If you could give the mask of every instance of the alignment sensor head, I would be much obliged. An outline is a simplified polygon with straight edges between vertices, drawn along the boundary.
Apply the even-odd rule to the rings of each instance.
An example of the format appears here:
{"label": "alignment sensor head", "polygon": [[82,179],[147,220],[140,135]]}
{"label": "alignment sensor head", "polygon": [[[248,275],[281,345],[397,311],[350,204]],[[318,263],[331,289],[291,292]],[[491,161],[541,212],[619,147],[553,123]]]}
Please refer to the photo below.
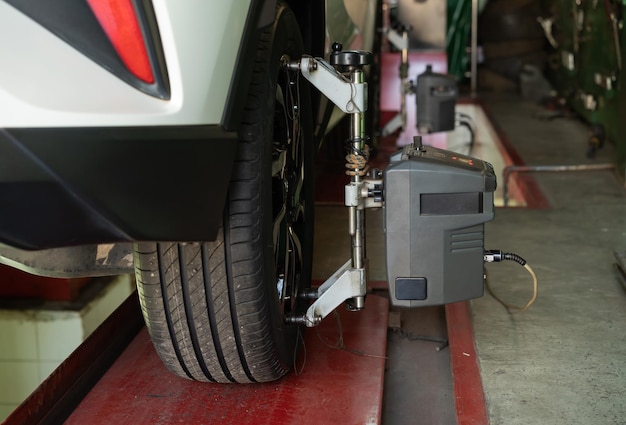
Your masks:
{"label": "alignment sensor head", "polygon": [[496,178],[492,165],[482,160],[427,146],[409,145],[392,158],[392,162],[385,172],[385,191],[384,224],[386,247],[386,258],[391,301],[394,306],[414,307],[446,304],[482,296],[484,280],[483,258],[484,248],[484,223],[494,218],[493,194],[496,188]]}

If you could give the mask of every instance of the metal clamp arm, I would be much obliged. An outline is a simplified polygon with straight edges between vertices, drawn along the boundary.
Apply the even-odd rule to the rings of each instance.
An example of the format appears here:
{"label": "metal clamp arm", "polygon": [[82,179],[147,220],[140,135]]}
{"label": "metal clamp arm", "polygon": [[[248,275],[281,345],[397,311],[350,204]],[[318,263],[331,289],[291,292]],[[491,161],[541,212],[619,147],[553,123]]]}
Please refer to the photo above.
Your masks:
{"label": "metal clamp arm", "polygon": [[396,49],[401,50],[408,49],[408,40],[407,31],[400,31],[393,29],[387,29],[386,34],[387,38],[390,44],[392,44]]}
{"label": "metal clamp arm", "polygon": [[318,298],[308,309],[305,316],[305,325],[309,327],[316,326],[325,317],[346,300],[355,297],[364,296],[366,293],[365,269],[356,269],[351,267],[351,260],[349,260],[318,288]]}
{"label": "metal clamp arm", "polygon": [[338,72],[329,64],[323,60],[310,57],[304,57],[300,59],[298,66],[303,76],[309,81],[325,96],[344,112],[349,114],[367,111],[367,82],[357,83],[352,82],[343,76]]}
{"label": "metal clamp arm", "polygon": [[[352,259],[331,276],[316,292],[305,294],[305,298],[313,297],[317,299],[302,316],[289,316],[284,319],[289,323],[316,326],[326,316],[346,300],[353,311],[364,308],[366,290],[364,208],[364,196],[369,197],[370,188],[365,185],[363,180],[367,171],[368,148],[365,130],[365,112],[367,108],[367,84],[365,80],[364,67],[371,63],[372,55],[368,52],[352,50],[344,51],[339,43],[334,43],[332,47],[333,51],[330,57],[330,64],[321,59],[305,56],[294,62],[285,57],[283,66],[295,71],[299,70],[306,79],[325,96],[345,113],[350,114],[350,147],[346,160],[347,173],[351,180],[345,191],[346,204],[349,208],[349,232],[352,244]],[[374,199],[379,191],[376,187],[371,188]]]}

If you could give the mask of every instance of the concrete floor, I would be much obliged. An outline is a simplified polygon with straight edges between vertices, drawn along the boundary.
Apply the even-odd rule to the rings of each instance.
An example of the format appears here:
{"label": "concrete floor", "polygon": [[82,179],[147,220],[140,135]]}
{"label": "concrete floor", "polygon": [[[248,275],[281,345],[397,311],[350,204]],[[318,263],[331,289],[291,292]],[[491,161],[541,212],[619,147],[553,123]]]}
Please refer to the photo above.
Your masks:
{"label": "concrete floor", "polygon": [[[624,424],[626,420],[626,293],[615,275],[613,251],[626,248],[626,193],[614,174],[606,171],[551,174],[536,174],[535,178],[552,207],[546,210],[498,209],[495,220],[486,226],[486,248],[516,252],[527,260],[539,277],[539,296],[535,304],[524,313],[509,312],[488,294],[472,302],[475,336],[491,424]],[[487,103],[495,121],[502,129],[527,165],[602,163],[615,159],[613,146],[607,146],[592,160],[585,158],[589,129],[574,118],[542,120],[536,117],[545,113],[542,107],[509,98],[488,98]],[[525,270],[513,262],[487,265],[490,285],[501,298],[522,305],[530,295],[531,281]]]}
{"label": "concrete floor", "polygon": [[[551,206],[548,210],[498,208],[495,220],[486,226],[486,248],[515,252],[527,260],[539,277],[539,296],[535,304],[525,313],[509,312],[488,294],[472,302],[474,328],[491,425],[542,424],[625,424],[626,413],[626,292],[617,279],[614,269],[613,251],[626,249],[626,193],[615,175],[607,171],[534,175]],[[388,341],[388,364],[385,378],[383,423],[388,425],[403,424],[456,424],[448,350],[435,351],[436,343],[410,340],[390,331]],[[575,118],[539,119],[546,112],[542,107],[520,101],[517,97],[492,97],[485,100],[494,119],[527,165],[601,163],[614,161],[614,146],[605,146],[592,161],[586,158],[589,129]],[[316,209],[316,247],[314,265],[316,278],[325,279],[349,258],[349,243],[345,208],[340,206],[321,206]],[[512,303],[523,305],[531,294],[532,279],[523,268],[512,262],[487,265],[490,285],[500,297]],[[412,334],[445,337],[445,318],[441,308],[402,311],[403,328]],[[385,281],[384,249],[379,211],[368,214],[368,253],[371,280]]]}

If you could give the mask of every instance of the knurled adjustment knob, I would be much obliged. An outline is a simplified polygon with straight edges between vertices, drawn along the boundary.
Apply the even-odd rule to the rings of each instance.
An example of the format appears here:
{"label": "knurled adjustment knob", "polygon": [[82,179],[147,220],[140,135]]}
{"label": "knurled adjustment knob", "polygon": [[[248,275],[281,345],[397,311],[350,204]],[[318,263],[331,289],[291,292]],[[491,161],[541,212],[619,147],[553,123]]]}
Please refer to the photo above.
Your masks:
{"label": "knurled adjustment knob", "polygon": [[370,65],[373,61],[373,55],[369,52],[365,51],[351,50],[342,51],[342,43],[334,42],[331,47],[333,52],[330,55],[330,64],[334,66],[361,66]]}

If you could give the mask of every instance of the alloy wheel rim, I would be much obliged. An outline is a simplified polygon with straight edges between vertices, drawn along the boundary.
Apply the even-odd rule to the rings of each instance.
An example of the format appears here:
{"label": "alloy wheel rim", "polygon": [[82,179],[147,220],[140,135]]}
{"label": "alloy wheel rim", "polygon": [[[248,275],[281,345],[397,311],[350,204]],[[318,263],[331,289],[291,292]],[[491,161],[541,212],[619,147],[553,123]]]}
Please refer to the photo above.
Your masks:
{"label": "alloy wheel rim", "polygon": [[[276,287],[281,309],[284,317],[295,313],[303,265],[302,241],[305,236],[305,191],[304,184],[306,171],[300,121],[300,98],[298,74],[281,66],[276,87],[276,98],[274,104],[274,121],[272,155],[272,207],[273,227],[272,236],[274,251]],[[283,56],[281,62],[289,61],[288,57]]]}

